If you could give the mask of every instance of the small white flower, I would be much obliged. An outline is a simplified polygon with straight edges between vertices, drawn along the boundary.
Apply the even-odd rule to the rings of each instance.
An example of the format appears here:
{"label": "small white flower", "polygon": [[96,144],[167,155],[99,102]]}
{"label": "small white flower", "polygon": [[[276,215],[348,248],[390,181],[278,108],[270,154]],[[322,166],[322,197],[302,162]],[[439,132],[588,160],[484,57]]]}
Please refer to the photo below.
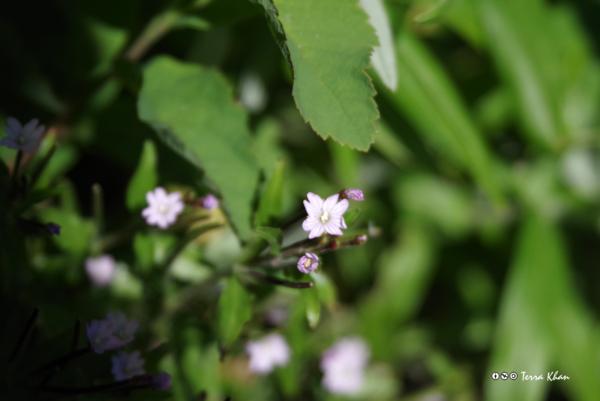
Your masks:
{"label": "small white flower", "polygon": [[347,395],[355,395],[361,390],[364,380],[364,370],[368,363],[370,357],[367,345],[361,338],[346,338],[339,341],[323,353],[320,366],[324,374],[322,382],[323,386],[332,394]]}
{"label": "small white flower", "polygon": [[134,340],[134,334],[137,329],[139,325],[136,319],[134,318],[127,319],[127,318],[123,312],[118,311],[116,312],[107,314],[107,319],[113,320],[114,326],[114,335],[122,341],[124,345]]}
{"label": "small white flower", "polygon": [[39,145],[39,140],[45,129],[44,125],[38,126],[38,119],[33,119],[24,126],[21,126],[18,120],[12,117],[9,117],[5,126],[7,136],[0,140],[0,144],[9,148],[19,150],[25,152],[32,152],[36,150]]}
{"label": "small white flower", "polygon": [[110,255],[103,255],[96,258],[87,258],[85,264],[85,268],[89,278],[93,285],[100,287],[106,286],[114,281],[116,265],[114,258]]}
{"label": "small white flower", "polygon": [[151,191],[146,194],[146,198],[149,206],[142,211],[142,215],[146,220],[147,224],[159,226],[160,228],[164,229],[175,222],[178,216],[184,209],[184,205],[181,199],[181,194],[178,192],[168,194],[163,187],[158,187],[153,191]]}
{"label": "small white flower", "polygon": [[284,337],[279,334],[270,334],[260,339],[246,343],[246,351],[250,358],[249,368],[253,372],[260,374],[268,374],[277,366],[285,366],[289,362],[291,351]]}
{"label": "small white flower", "polygon": [[347,228],[343,215],[348,207],[348,200],[344,199],[338,202],[339,194],[332,195],[324,201],[317,195],[309,192],[307,196],[310,202],[304,201],[305,208],[308,214],[308,218],[303,221],[302,228],[306,231],[310,231],[309,239],[316,238],[326,232],[332,235],[344,235],[340,228]]}
{"label": "small white flower", "polygon": [[145,372],[143,367],[145,363],[144,359],[140,358],[140,351],[135,351],[128,353],[120,350],[117,355],[111,357],[112,365],[111,373],[112,373],[117,381],[129,379],[134,376],[144,374]]}

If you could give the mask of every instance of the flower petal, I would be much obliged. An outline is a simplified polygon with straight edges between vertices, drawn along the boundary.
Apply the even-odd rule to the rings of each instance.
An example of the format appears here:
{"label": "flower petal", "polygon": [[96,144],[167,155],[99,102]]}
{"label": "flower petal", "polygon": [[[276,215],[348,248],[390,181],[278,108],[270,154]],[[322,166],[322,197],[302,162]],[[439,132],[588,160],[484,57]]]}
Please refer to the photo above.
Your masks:
{"label": "flower petal", "polygon": [[338,224],[337,224],[333,221],[329,221],[325,226],[325,231],[332,235],[343,235],[343,233],[340,228]]}
{"label": "flower petal", "polygon": [[319,209],[312,203],[308,202],[305,200],[303,201],[307,214],[312,217],[318,217],[318,216],[320,213],[320,209]]}
{"label": "flower petal", "polygon": [[305,231],[309,231],[313,230],[314,227],[319,224],[319,222],[316,218],[312,217],[309,217],[303,221],[302,226],[303,230]]}
{"label": "flower petal", "polygon": [[37,126],[38,125],[38,121],[37,119],[33,119],[27,123],[22,129],[22,134],[27,135],[27,136],[33,132]]}
{"label": "flower petal", "polygon": [[322,235],[325,230],[324,226],[320,224],[319,224],[315,226],[311,231],[308,238],[311,239],[316,238]]}
{"label": "flower petal", "polygon": [[347,226],[343,216],[341,218],[341,225],[340,223],[341,228],[346,229],[347,229]]}
{"label": "flower petal", "polygon": [[167,193],[166,190],[162,187],[157,187],[156,189],[155,187],[154,193],[157,201],[160,202],[164,201],[167,197]]}
{"label": "flower petal", "polygon": [[0,145],[5,146],[11,149],[20,150],[20,147],[12,137],[6,136],[8,137],[5,137],[0,140]]}
{"label": "flower petal", "polygon": [[336,204],[339,197],[339,194],[334,194],[326,199],[323,205],[323,210],[327,211],[327,212],[331,213],[333,209]]}
{"label": "flower petal", "polygon": [[343,199],[334,206],[331,210],[331,212],[332,216],[337,217],[341,217],[346,211],[349,205],[349,203],[347,199]]}
{"label": "flower petal", "polygon": [[311,192],[310,191],[307,195],[307,197],[312,205],[314,205],[319,212],[322,209],[323,205],[323,199],[317,195]]}

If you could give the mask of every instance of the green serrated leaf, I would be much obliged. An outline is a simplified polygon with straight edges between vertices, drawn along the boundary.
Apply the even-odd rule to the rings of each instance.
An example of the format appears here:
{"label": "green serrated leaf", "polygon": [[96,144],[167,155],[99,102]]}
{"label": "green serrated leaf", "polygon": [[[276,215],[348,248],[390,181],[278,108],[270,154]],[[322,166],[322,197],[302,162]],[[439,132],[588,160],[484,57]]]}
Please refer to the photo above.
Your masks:
{"label": "green serrated leaf", "polygon": [[330,137],[342,144],[365,152],[373,142],[376,129],[374,121],[380,116],[373,98],[375,91],[370,80],[364,71],[368,67],[373,46],[378,44],[373,28],[367,23],[367,16],[353,0],[324,1],[320,0],[275,0],[275,4],[279,11],[279,19],[284,28],[294,70],[293,94],[297,105],[304,118],[320,136],[326,139]]}
{"label": "green serrated leaf", "polygon": [[159,56],[152,60],[144,70],[144,81],[138,104],[138,110],[140,118],[151,125],[165,144],[198,167],[203,169],[219,188],[232,221],[244,239],[250,234],[251,204],[255,186],[258,178],[258,169],[256,161],[252,154],[251,138],[246,127],[246,116],[242,108],[234,102],[231,87],[218,71],[198,65],[184,63],[166,56]]}
{"label": "green serrated leaf", "polygon": [[152,190],[156,187],[158,180],[157,171],[157,154],[155,146],[152,141],[145,141],[143,147],[138,166],[128,186],[126,197],[126,203],[129,210],[134,211],[147,205],[146,196],[147,192]]}
{"label": "green serrated leaf", "polygon": [[252,3],[260,7],[269,25],[269,27],[286,61],[291,71],[293,71],[293,66],[289,50],[286,41],[286,36],[281,23],[278,18],[279,14],[272,0],[248,0]]}
{"label": "green serrated leaf", "polygon": [[229,347],[238,337],[244,325],[251,317],[251,298],[236,276],[227,279],[225,288],[219,300],[219,330],[220,338],[225,347]]}
{"label": "green serrated leaf", "polygon": [[265,227],[256,227],[256,233],[266,240],[267,240],[271,247],[271,251],[274,255],[278,255],[281,251],[281,245],[283,236],[281,230],[277,228]]}
{"label": "green serrated leaf", "polygon": [[281,212],[283,192],[283,188],[285,167],[285,161],[281,159],[278,160],[273,174],[260,200],[259,206],[256,215],[255,222],[256,226],[277,225]]}

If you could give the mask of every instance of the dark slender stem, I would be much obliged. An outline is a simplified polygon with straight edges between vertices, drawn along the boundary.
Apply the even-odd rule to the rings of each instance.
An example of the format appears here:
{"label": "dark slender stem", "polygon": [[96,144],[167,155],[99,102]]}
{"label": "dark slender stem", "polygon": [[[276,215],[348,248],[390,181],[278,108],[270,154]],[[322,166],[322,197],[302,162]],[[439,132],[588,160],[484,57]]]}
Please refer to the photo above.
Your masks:
{"label": "dark slender stem", "polygon": [[18,181],[18,179],[17,179],[21,164],[23,156],[23,151],[19,150],[17,154],[17,157],[14,165],[13,174],[13,180],[16,184]]}
{"label": "dark slender stem", "polygon": [[277,278],[255,270],[248,270],[247,273],[251,276],[262,281],[272,284],[277,285],[298,289],[304,289],[313,287],[313,282],[301,282],[285,280]]}
{"label": "dark slender stem", "polygon": [[45,387],[56,375],[60,370],[60,368],[58,367],[56,367],[48,373],[40,382],[40,383],[38,387]]}
{"label": "dark slender stem", "polygon": [[40,307],[35,307],[35,308],[26,324],[25,328],[22,332],[16,345],[9,357],[8,363],[12,363],[16,358],[22,349],[26,342],[34,326],[34,325],[38,318],[40,311]]}
{"label": "dark slender stem", "polygon": [[31,373],[35,375],[56,367],[62,368],[68,363],[73,360],[83,356],[91,352],[92,348],[88,346],[88,347],[80,349],[58,358],[48,363],[37,369]]}
{"label": "dark slender stem", "polygon": [[81,319],[77,318],[75,322],[75,326],[74,328],[73,335],[69,348],[69,353],[73,353],[76,349],[77,347],[81,329]]}
{"label": "dark slender stem", "polygon": [[56,393],[69,395],[86,394],[90,394],[99,393],[117,390],[125,387],[129,387],[131,383],[130,379],[120,381],[103,385],[84,387],[50,387],[42,386],[38,388],[38,390],[46,392]]}

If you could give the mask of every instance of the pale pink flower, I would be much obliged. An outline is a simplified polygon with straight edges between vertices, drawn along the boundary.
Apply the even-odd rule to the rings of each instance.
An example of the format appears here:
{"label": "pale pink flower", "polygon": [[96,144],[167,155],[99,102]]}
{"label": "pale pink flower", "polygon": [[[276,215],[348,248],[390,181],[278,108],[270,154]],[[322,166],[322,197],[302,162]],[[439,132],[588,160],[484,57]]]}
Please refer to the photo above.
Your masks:
{"label": "pale pink flower", "polygon": [[370,356],[366,343],[361,338],[343,338],[323,353],[320,366],[324,374],[322,381],[322,385],[332,394],[345,395],[356,395],[362,388],[364,380],[364,371],[368,363]]}
{"label": "pale pink flower", "polygon": [[270,334],[260,339],[246,343],[246,351],[250,358],[249,367],[251,371],[260,374],[268,374],[277,366],[285,366],[289,362],[291,351],[284,337],[279,334]]}
{"label": "pale pink flower", "polygon": [[117,381],[129,379],[134,376],[144,374],[145,372],[143,367],[145,363],[144,359],[140,358],[140,351],[135,351],[128,353],[120,350],[117,355],[111,357],[112,365],[111,373]]}
{"label": "pale pink flower", "polygon": [[118,338],[125,344],[126,344],[134,340],[134,334],[137,329],[139,325],[135,318],[127,318],[123,312],[118,311],[113,313],[109,312],[106,317],[114,322],[114,335]]}
{"label": "pale pink flower", "polygon": [[19,150],[25,152],[33,152],[39,147],[39,140],[45,129],[44,125],[38,126],[38,119],[33,119],[24,126],[21,126],[20,122],[13,117],[9,117],[5,126],[7,136],[0,140],[0,144],[9,148]]}
{"label": "pale pink flower", "polygon": [[178,192],[168,194],[163,187],[158,187],[153,191],[151,191],[146,194],[146,198],[149,206],[142,211],[142,215],[146,220],[147,224],[151,225],[155,225],[163,229],[174,223],[177,219],[178,215],[184,210],[184,204],[181,198],[181,194]]}
{"label": "pale pink flower", "polygon": [[86,331],[90,345],[96,353],[100,354],[107,350],[118,348],[122,346],[124,342],[114,335],[114,322],[110,319],[105,319],[103,320],[92,320],[90,324],[86,324]]}
{"label": "pale pink flower", "polygon": [[303,273],[307,274],[316,269],[319,265],[319,260],[318,256],[312,253],[305,253],[299,260],[297,266],[298,270]]}
{"label": "pale pink flower", "polygon": [[303,221],[302,228],[306,231],[310,231],[308,239],[317,238],[326,232],[332,235],[343,235],[341,228],[347,228],[343,215],[348,207],[348,200],[344,199],[338,202],[339,194],[332,195],[324,201],[317,195],[309,192],[307,195],[309,201],[304,201],[305,208],[308,214],[308,218]]}
{"label": "pale pink flower", "polygon": [[116,264],[114,258],[110,255],[102,255],[96,258],[87,258],[85,264],[85,269],[88,276],[93,285],[100,287],[106,286],[114,281]]}

